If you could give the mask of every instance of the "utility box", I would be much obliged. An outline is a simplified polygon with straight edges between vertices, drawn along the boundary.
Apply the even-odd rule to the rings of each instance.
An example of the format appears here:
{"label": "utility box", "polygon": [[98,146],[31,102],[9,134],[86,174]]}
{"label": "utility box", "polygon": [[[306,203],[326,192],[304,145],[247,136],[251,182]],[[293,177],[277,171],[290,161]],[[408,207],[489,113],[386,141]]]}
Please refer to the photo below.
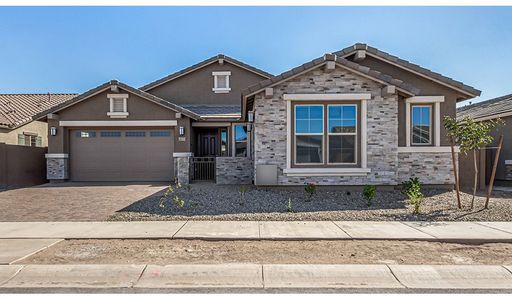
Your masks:
{"label": "utility box", "polygon": [[257,165],[256,168],[256,177],[255,184],[258,185],[277,185],[277,165]]}

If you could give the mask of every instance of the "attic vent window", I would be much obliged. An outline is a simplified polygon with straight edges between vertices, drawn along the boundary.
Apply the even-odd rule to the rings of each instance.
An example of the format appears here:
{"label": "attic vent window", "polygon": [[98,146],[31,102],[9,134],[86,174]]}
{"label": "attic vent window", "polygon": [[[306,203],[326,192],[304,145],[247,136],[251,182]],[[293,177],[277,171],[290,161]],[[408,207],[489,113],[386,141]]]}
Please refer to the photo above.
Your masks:
{"label": "attic vent window", "polygon": [[230,78],[231,72],[227,71],[225,72],[212,72],[212,74],[214,78],[214,86],[212,89],[213,92],[218,93],[229,93],[231,89],[230,86]]}
{"label": "attic vent window", "polygon": [[126,118],[129,114],[127,110],[127,104],[128,94],[108,94],[107,97],[109,99],[110,105],[110,109],[108,113],[107,111],[107,116],[109,116],[112,118]]}

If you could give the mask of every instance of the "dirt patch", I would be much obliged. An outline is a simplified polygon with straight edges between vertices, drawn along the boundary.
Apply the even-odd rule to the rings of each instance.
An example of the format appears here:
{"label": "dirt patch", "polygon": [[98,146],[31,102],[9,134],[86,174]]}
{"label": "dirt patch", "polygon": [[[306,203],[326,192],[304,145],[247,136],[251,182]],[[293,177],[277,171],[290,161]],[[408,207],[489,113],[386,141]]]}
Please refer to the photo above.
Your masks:
{"label": "dirt patch", "polygon": [[218,263],[319,264],[479,264],[512,264],[512,244],[504,243],[493,243],[478,245],[416,241],[247,241],[214,241],[192,240],[114,240],[67,240],[34,255],[17,264],[140,264],[214,264]]}

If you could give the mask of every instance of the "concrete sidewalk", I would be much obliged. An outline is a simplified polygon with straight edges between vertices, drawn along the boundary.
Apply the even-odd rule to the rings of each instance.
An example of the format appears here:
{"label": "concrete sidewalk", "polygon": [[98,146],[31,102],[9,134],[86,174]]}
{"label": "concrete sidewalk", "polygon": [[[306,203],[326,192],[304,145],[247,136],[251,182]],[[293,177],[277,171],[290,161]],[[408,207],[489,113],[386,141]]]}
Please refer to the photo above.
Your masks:
{"label": "concrete sidewalk", "polygon": [[245,289],[257,291],[270,290],[337,289],[352,290],[379,290],[401,292],[409,290],[496,290],[504,292],[512,292],[512,266],[452,265],[276,265],[244,264],[222,264],[220,265],[169,265],[165,266],[151,265],[38,265],[0,266],[0,293],[7,292],[75,291],[79,289],[86,291],[128,290],[134,292],[138,290],[191,290],[200,291],[204,289]]}
{"label": "concrete sidewalk", "polygon": [[0,222],[0,239],[113,239],[117,238],[124,239],[128,238],[201,239],[224,240],[229,239],[252,240],[278,240],[367,239],[442,241],[459,242],[512,242],[512,222],[371,222],[349,221],[306,221],[300,222],[242,221],[151,221],[149,222]]}

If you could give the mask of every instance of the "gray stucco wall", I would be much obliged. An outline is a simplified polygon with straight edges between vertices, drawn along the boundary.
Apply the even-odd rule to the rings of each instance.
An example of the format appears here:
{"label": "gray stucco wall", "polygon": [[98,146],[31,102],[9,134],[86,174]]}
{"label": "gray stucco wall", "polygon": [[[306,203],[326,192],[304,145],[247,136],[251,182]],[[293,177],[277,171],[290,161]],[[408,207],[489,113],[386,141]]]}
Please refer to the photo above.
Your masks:
{"label": "gray stucco wall", "polygon": [[[424,183],[433,184],[444,184],[451,183],[449,179],[451,170],[450,153],[435,154],[429,153],[421,153],[398,155],[398,95],[393,95],[386,98],[381,97],[381,85],[371,80],[353,73],[341,68],[337,67],[335,71],[328,73],[319,68],[308,72],[286,82],[274,87],[274,96],[270,99],[265,99],[262,93],[255,96],[254,156],[255,166],[261,164],[278,165],[278,185],[301,185],[308,181],[321,185],[362,185],[366,184],[385,185],[395,185],[400,184],[403,178],[408,178],[413,175],[418,176]],[[287,138],[287,112],[286,103],[283,99],[283,94],[296,94],[298,93],[372,93],[372,99],[368,100],[367,115],[367,167],[372,170],[368,175],[360,176],[288,176],[282,172],[286,168]],[[418,169],[416,164],[423,160],[427,162]]]}

